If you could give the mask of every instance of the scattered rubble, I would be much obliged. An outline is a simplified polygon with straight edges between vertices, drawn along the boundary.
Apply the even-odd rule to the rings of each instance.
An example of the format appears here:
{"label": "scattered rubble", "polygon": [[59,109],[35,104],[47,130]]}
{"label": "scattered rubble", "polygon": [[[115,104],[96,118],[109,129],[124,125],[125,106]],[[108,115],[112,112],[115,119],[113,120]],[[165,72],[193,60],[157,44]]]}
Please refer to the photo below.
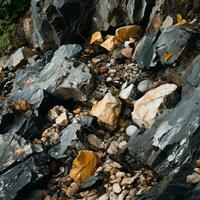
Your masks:
{"label": "scattered rubble", "polygon": [[32,22],[25,31],[29,30],[33,25],[33,42],[34,46],[32,50],[27,47],[21,47],[13,55],[0,59],[0,140],[0,199],[4,200],[21,199],[19,200],[36,199],[52,200],[59,199],[112,200],[139,200],[156,199],[161,200],[174,199],[193,200],[199,198],[200,184],[199,138],[200,116],[200,70],[199,43],[200,39],[199,26],[199,4],[198,0],[190,2],[185,0],[181,1],[176,0],[168,6],[168,1],[103,0],[96,2],[88,0],[83,2],[79,0],[37,1],[31,1]]}

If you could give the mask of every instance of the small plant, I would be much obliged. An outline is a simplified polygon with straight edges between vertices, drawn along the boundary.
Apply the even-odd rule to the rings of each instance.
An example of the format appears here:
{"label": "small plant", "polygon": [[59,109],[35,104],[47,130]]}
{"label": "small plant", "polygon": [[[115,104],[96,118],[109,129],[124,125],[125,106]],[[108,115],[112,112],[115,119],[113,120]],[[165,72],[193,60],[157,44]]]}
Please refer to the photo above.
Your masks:
{"label": "small plant", "polygon": [[13,33],[16,32],[17,28],[16,24],[17,24],[19,19],[22,15],[27,10],[29,5],[29,1],[27,0],[0,0],[0,56],[2,56],[5,54],[7,54],[10,46],[17,46],[21,43],[21,39],[16,34],[15,37]]}

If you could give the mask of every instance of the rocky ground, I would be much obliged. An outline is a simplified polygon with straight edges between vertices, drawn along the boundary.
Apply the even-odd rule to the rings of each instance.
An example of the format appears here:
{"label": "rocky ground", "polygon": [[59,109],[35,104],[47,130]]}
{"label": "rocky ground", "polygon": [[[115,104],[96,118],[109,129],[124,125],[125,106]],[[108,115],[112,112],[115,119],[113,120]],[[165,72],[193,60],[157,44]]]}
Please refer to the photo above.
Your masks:
{"label": "rocky ground", "polygon": [[[36,200],[78,199],[89,200],[123,200],[127,199],[138,200],[180,200],[198,200],[200,192],[200,150],[199,146],[200,120],[200,62],[199,1],[174,1],[173,5],[169,5],[167,1],[141,1],[137,4],[135,0],[123,1],[100,0],[96,2],[90,1],[81,2],[77,0],[71,1],[57,1],[53,3],[32,0],[31,5],[34,48],[22,47],[8,57],[1,58],[0,65],[0,199],[5,200]],[[69,9],[76,10],[75,14],[71,13]]]}

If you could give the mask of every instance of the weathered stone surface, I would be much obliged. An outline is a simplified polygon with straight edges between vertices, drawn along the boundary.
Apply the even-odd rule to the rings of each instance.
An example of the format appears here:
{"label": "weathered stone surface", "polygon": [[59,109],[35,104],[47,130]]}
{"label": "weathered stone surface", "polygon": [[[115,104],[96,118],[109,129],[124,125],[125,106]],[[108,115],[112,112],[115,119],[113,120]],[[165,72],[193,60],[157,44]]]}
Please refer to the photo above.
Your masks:
{"label": "weathered stone surface", "polygon": [[92,90],[94,88],[93,79],[89,69],[84,63],[77,63],[74,61],[65,60],[65,56],[74,56],[78,52],[70,52],[70,55],[66,53],[66,46],[61,46],[55,53],[50,63],[48,63],[41,71],[40,67],[30,66],[23,70],[18,71],[16,77],[14,84],[13,89],[11,93],[10,98],[14,100],[18,100],[22,98],[28,101],[29,104],[35,109],[39,107],[42,102],[44,98],[44,91],[53,95],[57,98],[62,98],[60,99],[66,100],[70,98],[74,98],[81,101],[85,101]]}
{"label": "weathered stone surface", "polygon": [[150,1],[146,2],[145,0],[137,1],[133,0],[129,0],[125,2],[121,0],[99,0],[96,6],[96,10],[95,14],[93,18],[94,24],[97,30],[103,31],[107,31],[110,27],[116,27],[120,25],[120,24],[124,24],[129,25],[127,24],[132,24],[135,22],[139,23],[140,22],[144,19],[145,9],[146,11],[147,6],[151,4],[154,1]]}
{"label": "weathered stone surface", "polygon": [[200,109],[199,105],[200,99],[200,88],[198,87],[187,95],[185,95],[175,108],[165,113],[160,118],[151,129],[147,130],[144,134],[135,136],[130,139],[129,144],[129,149],[130,153],[143,163],[148,165],[152,167],[155,171],[163,175],[175,169],[185,163],[190,162],[193,158],[194,154],[198,154],[199,150],[199,138],[200,116]]}
{"label": "weathered stone surface", "polygon": [[14,67],[20,67],[26,64],[28,60],[28,58],[32,57],[34,54],[34,52],[30,49],[27,47],[22,47],[20,48],[14,53],[10,56],[10,59],[9,64],[10,64]]}
{"label": "weathered stone surface", "polygon": [[26,142],[23,138],[17,135],[13,134],[5,133],[7,134],[0,135],[0,145],[1,149],[0,156],[0,172],[1,172],[13,164],[19,162],[23,160],[28,156],[32,154],[32,150],[31,145]]}
{"label": "weathered stone surface", "polygon": [[66,127],[66,128],[62,130],[60,139],[60,143],[57,145],[56,145],[49,150],[49,155],[57,159],[64,157],[66,156],[64,154],[72,140],[77,138],[77,135],[76,135],[81,129],[81,125],[79,124],[72,124]]}
{"label": "weathered stone surface", "polygon": [[39,47],[43,49],[55,48],[57,46],[74,41],[80,40],[80,35],[87,35],[89,28],[91,25],[91,15],[93,11],[92,9],[94,2],[93,0],[80,1],[82,0],[67,0],[63,1],[63,0],[54,1],[32,0],[31,2],[31,6],[33,25],[33,29],[34,39],[33,37],[35,47]]}
{"label": "weathered stone surface", "polygon": [[138,84],[137,89],[141,92],[145,92],[149,90],[154,87],[154,83],[150,80],[144,80],[142,81]]}
{"label": "weathered stone surface", "polygon": [[[132,119],[136,124],[142,128],[150,128],[156,119],[156,118],[170,102],[170,104],[173,104],[177,102],[176,92],[178,87],[174,84],[165,84],[158,87],[147,92],[143,97],[136,101],[134,105],[134,109],[132,113]],[[173,100],[172,101],[172,102],[168,100],[169,99]]]}
{"label": "weathered stone surface", "polygon": [[[193,30],[184,28],[185,27],[172,27],[170,28],[164,29],[162,33],[159,35],[158,31],[152,32],[144,36],[137,46],[135,51],[134,58],[139,66],[142,68],[147,68],[156,66],[157,63],[160,62],[163,64],[171,64],[175,62],[179,57],[187,46],[191,37],[194,37],[194,41],[199,39],[199,35],[194,32]],[[195,37],[193,36],[196,35]]]}
{"label": "weathered stone surface", "polygon": [[92,115],[98,118],[99,122],[105,125],[107,128],[112,130],[116,128],[118,120],[121,110],[121,104],[119,100],[114,97],[113,97],[111,93],[107,93],[102,100],[94,104],[91,111]]}
{"label": "weathered stone surface", "polygon": [[23,162],[13,167],[0,176],[0,199],[5,200],[10,200],[15,199],[15,198],[20,190],[30,183],[36,181],[40,179],[49,173],[49,171],[47,167],[40,161],[39,161],[37,157],[31,157],[29,158]]}
{"label": "weathered stone surface", "polygon": [[56,57],[63,56],[63,57],[68,59],[70,58],[74,58],[80,55],[80,54],[82,50],[82,49],[81,45],[75,44],[66,44],[68,45],[63,45],[59,47],[59,49],[55,52],[54,56],[58,56]]}

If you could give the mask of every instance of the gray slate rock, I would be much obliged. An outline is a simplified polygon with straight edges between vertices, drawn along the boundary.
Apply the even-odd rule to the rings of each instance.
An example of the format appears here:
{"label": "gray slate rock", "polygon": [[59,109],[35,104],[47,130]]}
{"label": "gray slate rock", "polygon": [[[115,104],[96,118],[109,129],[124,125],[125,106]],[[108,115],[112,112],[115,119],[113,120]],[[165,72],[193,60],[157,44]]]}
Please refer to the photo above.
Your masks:
{"label": "gray slate rock", "polygon": [[[99,0],[96,6],[96,11],[93,18],[94,25],[96,29],[102,31],[106,31],[111,27],[115,27],[119,26],[123,24],[127,25],[132,24],[136,22],[138,23],[142,21],[144,17],[147,6],[147,5],[152,3],[154,1],[139,0],[141,1],[131,0],[126,1],[118,0]],[[146,15],[148,15],[147,12]]]}
{"label": "gray slate rock", "polygon": [[49,153],[50,156],[57,159],[64,157],[66,156],[64,154],[70,144],[72,140],[77,138],[77,134],[81,129],[81,125],[79,124],[70,124],[63,130],[62,130],[60,139],[60,143],[51,148],[48,153]]}
{"label": "gray slate rock", "polygon": [[[139,68],[147,68],[156,66],[157,63],[160,62],[163,64],[172,64],[177,60],[189,43],[191,36],[194,40],[194,43],[198,41],[199,38],[200,40],[200,35],[194,31],[190,29],[187,29],[183,27],[173,27],[165,29],[164,29],[160,36],[158,31],[152,32],[144,36],[138,44],[135,51],[135,59],[136,63],[141,67]],[[173,55],[167,59],[166,58],[166,54],[170,52]],[[195,37],[193,37],[196,33],[197,34]]]}
{"label": "gray slate rock", "polygon": [[49,172],[47,166],[42,163],[41,162],[37,157],[30,157],[25,161],[13,167],[0,176],[0,199],[3,200],[10,200],[15,199],[19,191],[23,188],[28,184],[35,182],[40,179],[47,175]]}
{"label": "gray slate rock", "polygon": [[128,145],[129,150],[131,154],[144,164],[151,166],[156,172],[162,175],[165,175],[185,163],[192,161],[194,154],[200,151],[199,133],[200,121],[200,108],[199,104],[200,100],[200,87],[198,87],[191,92],[183,97],[182,99],[173,110],[170,110],[161,116],[159,120],[152,127],[146,131],[141,135],[135,136],[130,139]]}
{"label": "gray slate rock", "polygon": [[30,144],[26,142],[23,138],[15,134],[5,133],[7,134],[4,134],[0,135],[0,145],[1,149],[0,154],[0,173],[4,170],[10,166],[14,163],[16,163],[22,161],[28,156],[32,154],[32,149]]}
{"label": "gray slate rock", "polygon": [[[60,99],[65,100],[72,98],[81,101],[86,101],[88,97],[94,88],[94,80],[90,71],[86,64],[70,60],[66,60],[65,57],[73,57],[77,55],[81,50],[80,46],[74,46],[73,51],[67,53],[68,46],[61,46],[55,53],[50,63],[47,64],[42,70],[38,67],[30,66],[17,72],[16,77],[13,88],[11,92],[10,99],[17,101],[17,100],[22,99],[26,99],[33,109],[37,109],[41,104],[45,96],[45,93],[48,93]],[[70,44],[70,49],[72,46]]]}

